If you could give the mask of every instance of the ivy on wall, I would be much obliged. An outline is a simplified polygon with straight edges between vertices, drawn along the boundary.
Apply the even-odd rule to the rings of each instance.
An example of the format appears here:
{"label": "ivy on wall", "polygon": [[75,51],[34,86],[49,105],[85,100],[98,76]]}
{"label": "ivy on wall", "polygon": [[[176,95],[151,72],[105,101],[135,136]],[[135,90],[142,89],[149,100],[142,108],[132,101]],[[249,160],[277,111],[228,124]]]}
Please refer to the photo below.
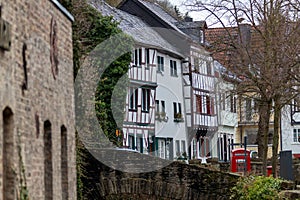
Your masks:
{"label": "ivy on wall", "polygon": [[[74,81],[84,59],[88,56],[90,52],[94,50],[97,46],[110,37],[122,33],[118,26],[119,23],[113,20],[113,17],[107,16],[103,16],[84,0],[60,0],[60,2],[73,16],[75,20],[73,24],[73,45]],[[115,102],[116,111],[114,109],[114,115],[121,116],[120,121],[123,116],[126,94],[127,93],[125,88],[119,87],[115,88],[116,84],[125,86],[126,79],[122,78],[128,70],[128,67],[131,60],[131,53],[126,53],[109,65],[100,78],[100,80],[96,89],[95,100],[95,108],[97,117],[101,128],[110,141],[118,145],[121,145],[121,140],[115,135],[115,130],[121,128],[118,127],[111,108],[111,100],[113,93],[116,94],[119,101]],[[77,149],[77,200],[84,199],[85,193],[88,189],[83,180],[88,180],[88,174],[86,171],[84,162],[87,162],[86,155],[86,150],[77,135],[76,145]],[[123,47],[134,42],[130,37],[123,34],[118,41],[118,48],[110,49],[108,53],[118,55],[118,52],[122,52]],[[97,61],[99,69],[106,67],[105,61],[101,60]]]}

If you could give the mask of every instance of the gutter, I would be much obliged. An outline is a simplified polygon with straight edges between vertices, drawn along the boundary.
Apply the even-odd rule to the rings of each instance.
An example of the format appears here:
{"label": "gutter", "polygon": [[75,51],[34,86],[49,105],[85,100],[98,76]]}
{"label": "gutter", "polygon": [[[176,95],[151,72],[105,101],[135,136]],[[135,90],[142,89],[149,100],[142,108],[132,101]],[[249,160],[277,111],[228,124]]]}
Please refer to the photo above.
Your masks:
{"label": "gutter", "polygon": [[61,5],[62,4],[57,1],[59,0],[51,0],[52,3],[66,16],[70,21],[74,22],[74,18],[70,12],[63,6]]}

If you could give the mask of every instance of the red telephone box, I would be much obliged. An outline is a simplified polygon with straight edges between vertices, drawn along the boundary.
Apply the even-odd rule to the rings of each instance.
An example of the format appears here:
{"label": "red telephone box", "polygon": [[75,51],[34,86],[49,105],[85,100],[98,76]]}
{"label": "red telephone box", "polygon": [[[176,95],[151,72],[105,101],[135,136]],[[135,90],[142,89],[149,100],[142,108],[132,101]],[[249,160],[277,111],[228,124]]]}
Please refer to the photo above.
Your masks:
{"label": "red telephone box", "polygon": [[[251,168],[250,161],[250,150],[246,150],[246,153],[244,148],[240,148],[232,150],[231,167],[231,171],[234,172],[245,172],[245,171],[249,172]],[[243,169],[247,168],[246,169],[246,170]],[[246,165],[245,163],[246,161]]]}

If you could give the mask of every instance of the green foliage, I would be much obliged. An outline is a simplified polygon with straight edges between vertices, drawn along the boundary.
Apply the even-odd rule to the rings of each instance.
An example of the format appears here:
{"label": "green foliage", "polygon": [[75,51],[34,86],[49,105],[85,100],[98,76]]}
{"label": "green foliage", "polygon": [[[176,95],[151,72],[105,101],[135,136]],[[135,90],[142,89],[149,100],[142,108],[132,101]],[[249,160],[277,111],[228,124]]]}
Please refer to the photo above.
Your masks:
{"label": "green foliage", "polygon": [[268,200],[272,199],[277,200],[277,199],[281,199],[279,194],[281,186],[282,180],[277,178],[260,176],[250,176],[246,177],[241,177],[237,183],[231,190],[232,194],[230,198],[230,199],[247,200],[258,200],[256,199],[264,200],[268,199]]}
{"label": "green foliage", "polygon": [[[95,105],[96,115],[98,119],[100,125],[106,136],[113,142],[118,145],[121,145],[122,140],[115,135],[116,129],[121,129],[117,125],[117,119],[119,122],[119,124],[123,122],[125,101],[127,92],[126,87],[126,79],[122,78],[128,70],[129,63],[131,59],[131,55],[128,53],[119,58],[115,61],[105,70],[100,79],[96,92],[96,101]],[[112,102],[113,104],[113,111],[112,108]],[[116,87],[117,83],[119,85]],[[114,98],[112,97],[114,93]]]}
{"label": "green foliage", "polygon": [[[120,55],[120,52],[124,52],[124,46],[128,46],[128,44],[132,44],[133,40],[124,34],[122,36],[121,31],[118,27],[119,23],[113,20],[113,17],[108,16],[104,16],[88,4],[86,0],[59,0],[75,18],[73,25],[73,47],[74,79],[76,78],[79,69],[83,61],[93,50],[97,49],[97,46],[110,37],[114,35],[119,35],[114,42],[118,44],[116,48],[104,48],[108,58],[112,55]],[[120,79],[127,71],[131,57],[131,53],[126,53],[112,63],[108,63],[105,59],[100,59],[96,60],[99,71],[104,71],[99,81],[95,96],[95,108],[97,117],[101,128],[111,141],[118,144],[118,139],[115,135],[115,130],[118,128],[111,109],[111,99],[113,94],[115,94],[117,99],[122,99],[119,101],[115,102],[117,109],[114,114],[116,114],[123,119],[124,104],[125,106],[126,89],[123,87],[119,87],[115,88],[116,84],[123,86],[126,86],[124,78]],[[76,144],[76,150],[77,154],[76,158],[77,166],[77,199],[79,200],[84,199],[85,194],[88,190],[88,186],[81,181],[88,177],[86,170],[86,164],[84,160],[89,161],[86,157],[88,153],[79,139],[77,133]]]}
{"label": "green foliage", "polygon": [[76,163],[77,187],[77,198],[78,200],[82,200],[83,198],[83,192],[84,186],[81,179],[82,179],[83,174],[83,170],[82,170],[84,165],[83,164],[82,158],[83,156],[83,146],[81,142],[78,137],[78,133],[76,131]]}
{"label": "green foliage", "polygon": [[102,42],[107,39],[111,36],[122,32],[118,27],[119,22],[113,21],[113,17],[109,16],[104,16],[94,8],[88,4],[86,0],[60,0],[60,1],[74,17],[75,21],[73,23],[73,52],[74,74],[74,80],[81,65],[81,62],[94,48]]}
{"label": "green foliage", "polygon": [[[132,43],[132,39],[122,33],[118,26],[119,23],[113,20],[113,17],[109,16],[104,16],[92,7],[84,0],[73,0],[71,5],[68,0],[63,0],[61,1],[73,15],[75,19],[73,26],[73,47],[74,77],[75,79],[83,59],[89,55],[97,46],[110,37],[114,35],[122,36],[117,37],[118,45],[116,48],[108,48],[104,50],[107,55],[117,55],[124,50],[124,46]],[[95,97],[95,104],[96,114],[101,128],[111,141],[117,143],[118,140],[115,136],[115,130],[118,128],[111,109],[111,98],[116,85],[121,77],[127,72],[131,56],[129,52],[128,54],[123,55],[111,64],[106,62],[106,60],[102,58],[96,61],[100,71],[107,67],[107,68],[102,75],[99,81]],[[115,92],[121,100],[116,102],[118,107],[117,111],[117,115],[123,117],[123,113],[126,95],[126,88],[121,88],[119,92]],[[121,84],[124,86],[127,84]]]}

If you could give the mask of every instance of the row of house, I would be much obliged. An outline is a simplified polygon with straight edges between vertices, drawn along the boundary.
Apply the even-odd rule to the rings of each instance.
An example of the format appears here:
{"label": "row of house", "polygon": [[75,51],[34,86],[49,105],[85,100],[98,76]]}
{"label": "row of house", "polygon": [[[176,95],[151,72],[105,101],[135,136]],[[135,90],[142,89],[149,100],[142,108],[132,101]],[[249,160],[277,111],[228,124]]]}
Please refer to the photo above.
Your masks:
{"label": "row of house", "polygon": [[[128,73],[130,84],[128,90],[123,127],[123,145],[144,154],[148,154],[171,160],[183,156],[199,159],[205,157],[217,157],[224,162],[230,160],[231,149],[241,146],[244,136],[248,136],[248,144],[253,150],[257,148],[256,140],[258,121],[255,102],[251,99],[238,99],[236,95],[231,92],[233,88],[232,77],[223,78],[222,74],[224,67],[221,63],[214,59],[207,49],[208,43],[205,37],[216,31],[208,29],[205,21],[194,21],[188,17],[183,21],[178,21],[167,13],[158,4],[140,0],[124,0],[116,9],[101,1],[94,1],[90,3],[104,15],[113,16],[115,20],[121,22],[119,26],[124,32],[133,37],[136,43],[135,48],[132,52],[132,59]],[[294,127],[286,118],[282,132],[286,131],[291,133],[282,134],[282,148],[286,149],[291,148],[289,139],[292,135],[296,145],[300,143],[295,140],[295,135],[300,133],[291,131]],[[295,149],[295,153],[300,153],[300,149]]]}

